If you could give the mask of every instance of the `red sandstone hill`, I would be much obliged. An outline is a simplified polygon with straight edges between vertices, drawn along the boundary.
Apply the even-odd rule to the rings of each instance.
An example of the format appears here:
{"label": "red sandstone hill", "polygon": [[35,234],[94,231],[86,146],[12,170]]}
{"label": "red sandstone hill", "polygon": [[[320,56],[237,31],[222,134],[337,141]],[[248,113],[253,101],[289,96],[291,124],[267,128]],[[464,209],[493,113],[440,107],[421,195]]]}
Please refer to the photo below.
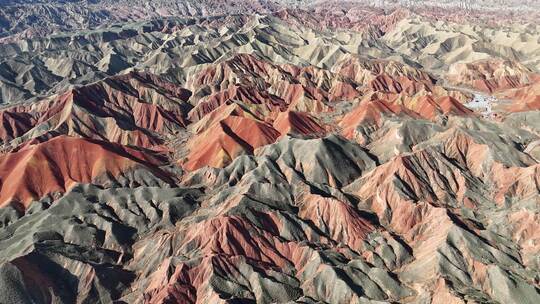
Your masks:
{"label": "red sandstone hill", "polygon": [[[254,149],[264,145],[274,143],[278,138],[287,134],[293,134],[313,136],[324,136],[326,130],[315,119],[306,113],[293,111],[279,112],[275,114],[277,117],[272,125],[259,119],[254,113],[247,112],[235,103],[231,105],[223,105],[205,116],[192,127],[196,133],[189,143],[189,154],[183,168],[190,171],[206,166],[215,167],[222,167],[228,164],[238,156],[244,154],[253,154]],[[264,117],[260,112],[260,117]]]}
{"label": "red sandstone hill", "polygon": [[279,131],[283,135],[289,134],[310,135],[322,135],[326,133],[325,128],[314,118],[307,113],[303,112],[291,111],[286,111],[288,112],[283,112],[278,115],[273,124],[274,128]]}
{"label": "red sandstone hill", "polygon": [[48,194],[68,191],[75,183],[92,183],[104,185],[110,184],[112,180],[137,169],[142,169],[159,178],[166,178],[164,173],[153,167],[163,163],[163,159],[139,150],[99,141],[60,136],[44,142],[26,146],[17,152],[9,153],[0,156],[0,206],[12,202],[17,203],[24,209],[31,201],[38,200]]}
{"label": "red sandstone hill", "polygon": [[383,100],[375,99],[377,100],[364,100],[356,107],[342,118],[339,124],[342,129],[342,134],[348,138],[352,138],[355,128],[360,125],[373,125],[380,126],[384,118],[392,116],[403,116],[413,118],[420,118],[421,116],[415,112],[395,103],[389,103]]}
{"label": "red sandstone hill", "polygon": [[473,112],[464,106],[455,99],[449,96],[439,98],[435,99],[430,96],[426,96],[420,98],[411,108],[411,110],[415,111],[421,116],[428,119],[432,119],[439,115],[453,115],[468,116],[473,115]]}
{"label": "red sandstone hill", "polygon": [[275,130],[270,124],[253,119],[237,116],[229,116],[217,122],[204,131],[193,138],[190,144],[190,153],[187,158],[187,162],[183,166],[184,169],[191,171],[207,165],[213,167],[222,167],[228,164],[236,157],[243,154],[252,154],[255,148],[272,143],[280,136],[279,131]]}
{"label": "red sandstone hill", "polygon": [[532,111],[540,109],[540,80],[527,85],[518,88],[507,90],[501,92],[496,96],[500,96],[502,98],[511,100],[511,104],[503,107],[505,111],[512,112],[519,112]]}
{"label": "red sandstone hill", "polygon": [[285,110],[287,106],[284,100],[274,95],[268,93],[264,91],[263,92],[251,87],[233,86],[227,89],[208,96],[199,100],[197,104],[189,113],[188,117],[190,121],[195,122],[222,105],[231,103],[234,101],[238,101],[250,106],[259,106],[263,112],[269,115],[273,113]]}

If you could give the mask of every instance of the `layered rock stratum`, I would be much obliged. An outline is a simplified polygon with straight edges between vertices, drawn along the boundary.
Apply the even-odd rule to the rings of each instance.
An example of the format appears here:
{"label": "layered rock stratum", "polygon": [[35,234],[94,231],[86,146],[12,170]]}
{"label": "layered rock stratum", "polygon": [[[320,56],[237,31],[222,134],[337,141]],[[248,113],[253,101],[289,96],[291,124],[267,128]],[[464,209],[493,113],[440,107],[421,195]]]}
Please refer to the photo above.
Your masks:
{"label": "layered rock stratum", "polygon": [[483,1],[24,1],[10,0],[0,8],[0,303],[532,303],[540,303],[540,27],[537,1],[498,1],[488,8]]}

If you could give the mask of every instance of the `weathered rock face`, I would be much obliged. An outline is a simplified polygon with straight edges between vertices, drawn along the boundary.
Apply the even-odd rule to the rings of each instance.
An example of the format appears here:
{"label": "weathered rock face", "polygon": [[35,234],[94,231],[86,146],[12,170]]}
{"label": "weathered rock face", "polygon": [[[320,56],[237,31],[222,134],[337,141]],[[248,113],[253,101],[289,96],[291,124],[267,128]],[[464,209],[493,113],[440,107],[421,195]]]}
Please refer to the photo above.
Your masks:
{"label": "weathered rock face", "polygon": [[[353,2],[289,1],[155,1],[151,3],[117,1],[89,1],[86,13],[98,29],[25,39],[16,38],[56,31],[28,24],[32,10],[16,25],[12,18],[23,5],[13,0],[8,8],[0,8],[0,34],[7,37],[0,43],[0,122],[0,303],[540,303],[540,120],[539,103],[540,31],[532,4],[530,14],[456,10],[454,1],[431,3],[414,13],[406,8],[386,7],[387,11]],[[79,28],[77,1],[42,1],[32,9],[40,12],[37,20],[55,20],[59,29]],[[475,94],[493,94],[498,100],[489,114],[467,107]],[[141,19],[181,13],[192,17],[159,17],[146,22]],[[105,24],[124,21],[109,28]]]}

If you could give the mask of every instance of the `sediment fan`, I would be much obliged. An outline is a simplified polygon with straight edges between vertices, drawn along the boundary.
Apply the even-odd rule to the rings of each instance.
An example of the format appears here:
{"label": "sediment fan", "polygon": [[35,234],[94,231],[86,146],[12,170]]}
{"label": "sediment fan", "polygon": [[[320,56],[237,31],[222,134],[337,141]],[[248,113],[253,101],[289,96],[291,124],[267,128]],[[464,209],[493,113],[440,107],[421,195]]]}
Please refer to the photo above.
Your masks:
{"label": "sediment fan", "polygon": [[489,7],[485,1],[19,1],[0,2],[0,303],[540,303],[540,16],[537,1],[498,1]]}

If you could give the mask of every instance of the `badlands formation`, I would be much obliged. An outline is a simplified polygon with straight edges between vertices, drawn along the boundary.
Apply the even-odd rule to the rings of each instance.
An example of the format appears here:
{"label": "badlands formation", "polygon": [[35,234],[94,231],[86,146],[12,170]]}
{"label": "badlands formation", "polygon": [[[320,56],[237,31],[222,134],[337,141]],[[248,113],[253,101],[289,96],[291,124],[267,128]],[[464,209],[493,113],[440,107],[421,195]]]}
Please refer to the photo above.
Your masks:
{"label": "badlands formation", "polygon": [[9,1],[0,10],[0,303],[540,303],[540,27],[537,1],[497,1],[495,6],[483,9],[484,1],[155,1],[84,1]]}

